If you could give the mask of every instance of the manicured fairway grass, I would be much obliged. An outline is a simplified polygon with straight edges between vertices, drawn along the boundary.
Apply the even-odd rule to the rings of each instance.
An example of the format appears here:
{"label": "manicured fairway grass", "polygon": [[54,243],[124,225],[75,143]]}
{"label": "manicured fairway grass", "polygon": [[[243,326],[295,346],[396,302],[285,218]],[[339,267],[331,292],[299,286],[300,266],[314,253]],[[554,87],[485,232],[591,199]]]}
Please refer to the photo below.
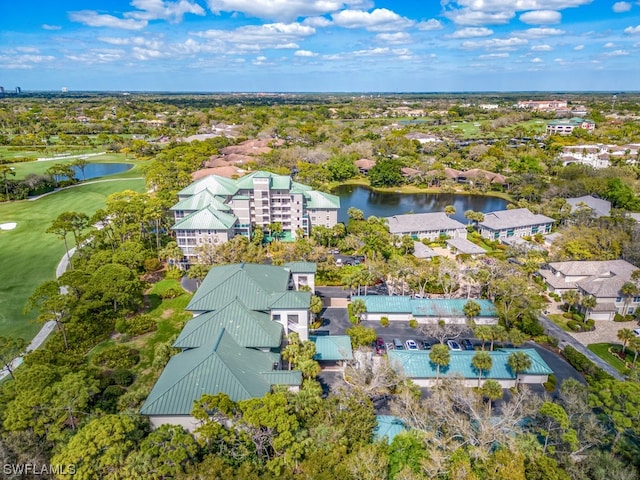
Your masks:
{"label": "manicured fairway grass", "polygon": [[[126,179],[121,181],[106,181],[102,183],[87,184],[60,191],[34,201],[23,201],[0,204],[0,223],[16,222],[17,226],[14,230],[0,231],[0,271],[2,275],[0,286],[0,335],[21,337],[30,340],[41,327],[35,320],[36,312],[32,312],[27,316],[23,315],[22,311],[27,299],[38,285],[47,280],[55,278],[55,269],[65,251],[63,241],[54,235],[45,233],[53,220],[63,211],[78,211],[90,215],[100,208],[104,207],[106,197],[112,193],[129,189],[141,192],[145,190],[144,180]],[[70,234],[68,240],[70,249],[74,240]],[[108,179],[122,178],[118,175]]]}

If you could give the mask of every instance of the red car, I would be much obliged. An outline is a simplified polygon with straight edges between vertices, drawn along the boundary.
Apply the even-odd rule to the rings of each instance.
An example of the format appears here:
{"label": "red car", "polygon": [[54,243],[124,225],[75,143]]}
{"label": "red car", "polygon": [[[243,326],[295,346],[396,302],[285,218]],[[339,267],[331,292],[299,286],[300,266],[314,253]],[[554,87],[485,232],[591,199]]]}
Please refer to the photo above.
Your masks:
{"label": "red car", "polygon": [[383,338],[382,337],[378,337],[376,341],[376,353],[380,355],[382,355],[387,352],[386,351],[386,344]]}

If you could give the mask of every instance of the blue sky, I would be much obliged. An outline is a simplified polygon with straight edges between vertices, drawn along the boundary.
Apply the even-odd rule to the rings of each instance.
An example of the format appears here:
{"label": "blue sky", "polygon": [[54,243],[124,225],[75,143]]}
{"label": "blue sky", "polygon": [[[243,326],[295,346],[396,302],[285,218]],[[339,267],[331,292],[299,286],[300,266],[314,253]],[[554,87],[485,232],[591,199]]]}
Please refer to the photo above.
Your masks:
{"label": "blue sky", "polygon": [[253,92],[332,92],[562,91],[591,90],[616,91],[640,90],[640,0],[619,1],[593,0],[129,0],[67,0],[60,2],[36,0],[4,9],[0,18],[0,84],[8,90],[20,85],[23,90],[59,90],[63,85],[73,90]]}

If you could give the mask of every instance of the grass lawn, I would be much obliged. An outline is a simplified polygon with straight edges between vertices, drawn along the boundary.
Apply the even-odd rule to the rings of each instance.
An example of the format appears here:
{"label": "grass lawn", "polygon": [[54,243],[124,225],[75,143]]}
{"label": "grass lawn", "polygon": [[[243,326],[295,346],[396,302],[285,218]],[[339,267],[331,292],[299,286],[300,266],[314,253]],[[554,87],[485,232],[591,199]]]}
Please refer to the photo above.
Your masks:
{"label": "grass lawn", "polygon": [[567,332],[572,332],[572,331],[567,325],[567,323],[568,319],[567,319],[561,314],[551,314],[547,315],[554,323],[562,329]]}
{"label": "grass lawn", "polygon": [[[612,348],[617,351],[622,349],[621,344],[601,343],[594,344],[590,344],[586,347],[614,368],[623,375],[628,373],[629,369],[621,359],[617,356],[612,354],[609,350]],[[634,354],[628,347],[625,352],[625,359],[628,365],[632,365]]]}
{"label": "grass lawn", "polygon": [[[17,227],[13,230],[0,230],[0,269],[3,273],[2,286],[0,290],[0,335],[19,336],[30,340],[41,327],[35,320],[36,311],[26,316],[21,312],[27,299],[39,284],[54,277],[56,267],[64,253],[64,243],[54,235],[45,233],[52,220],[65,211],[78,211],[90,215],[100,208],[104,207],[106,197],[112,193],[128,189],[145,192],[144,180],[127,179],[121,181],[87,184],[60,191],[34,201],[22,201],[0,204],[0,223],[17,222]],[[122,178],[119,174],[108,178]],[[73,241],[70,235],[69,242]]]}

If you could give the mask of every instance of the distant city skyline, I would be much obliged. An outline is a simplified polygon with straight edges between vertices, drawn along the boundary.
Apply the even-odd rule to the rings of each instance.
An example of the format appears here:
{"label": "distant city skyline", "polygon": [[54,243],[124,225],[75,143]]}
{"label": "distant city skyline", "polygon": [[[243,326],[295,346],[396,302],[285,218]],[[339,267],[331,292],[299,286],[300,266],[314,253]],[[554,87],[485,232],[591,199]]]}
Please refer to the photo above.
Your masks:
{"label": "distant city skyline", "polygon": [[64,2],[31,2],[27,7],[4,9],[0,32],[0,84],[10,93],[19,85],[23,91],[83,91],[306,92],[613,91],[636,91],[640,89],[640,1],[566,0],[346,0],[138,0],[124,1],[68,0]]}

